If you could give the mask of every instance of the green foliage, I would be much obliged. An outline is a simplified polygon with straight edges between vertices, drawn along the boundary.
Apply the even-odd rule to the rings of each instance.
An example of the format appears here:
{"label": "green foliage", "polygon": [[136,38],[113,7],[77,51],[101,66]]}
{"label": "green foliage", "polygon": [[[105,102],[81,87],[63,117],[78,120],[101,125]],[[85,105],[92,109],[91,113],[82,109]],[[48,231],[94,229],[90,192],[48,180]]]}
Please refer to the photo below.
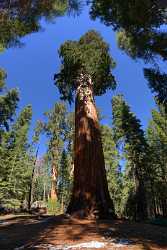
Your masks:
{"label": "green foliage", "polygon": [[161,1],[143,0],[139,0],[135,1],[131,0],[122,1],[112,0],[108,1],[104,0],[92,0],[91,3],[91,11],[90,13],[93,19],[98,18],[107,25],[112,25],[113,29],[119,31],[118,39],[120,47],[133,57],[138,58],[136,57],[142,58],[141,57],[147,60],[153,59],[154,55],[160,55],[163,59],[167,60],[166,46],[165,46],[167,39],[167,34],[159,29],[162,25],[166,23],[166,2],[164,5]]}
{"label": "green foliage", "polygon": [[[144,135],[144,131],[141,128],[140,122],[130,110],[128,104],[124,101],[122,96],[118,95],[113,98],[112,102],[113,114],[114,134],[117,142],[118,140],[123,139],[125,143],[124,149],[126,154],[125,155],[128,162],[128,171],[125,172],[128,173],[128,177],[135,183],[135,190],[131,192],[128,198],[129,202],[134,204],[133,208],[134,212],[135,218],[143,218],[147,216],[147,209],[146,198],[147,194],[146,191],[146,187],[149,183],[149,170],[148,166],[149,158],[149,148]],[[132,194],[132,198],[130,197]]]}
{"label": "green foliage", "polygon": [[107,89],[115,88],[116,84],[113,75],[111,74],[111,70],[115,65],[113,60],[109,54],[109,46],[103,40],[99,33],[93,30],[91,30],[81,37],[79,41],[67,41],[60,47],[59,54],[61,58],[62,62],[61,66],[60,73],[55,75],[56,84],[59,89],[62,99],[67,100],[70,102],[73,101],[73,93],[77,87],[77,79],[81,73],[89,75],[92,79],[93,83],[94,95],[101,95],[105,93]]}
{"label": "green foliage", "polygon": [[65,136],[66,124],[66,118],[67,112],[66,107],[64,103],[58,102],[60,103],[56,103],[54,107],[51,111],[47,112],[45,112],[45,115],[47,119],[47,121],[43,126],[45,132],[49,140],[48,141],[48,158],[52,166],[54,163],[58,170],[59,167],[61,156],[64,146],[64,142],[66,135]]}
{"label": "green foliage", "polygon": [[70,171],[70,165],[71,165],[69,161],[68,153],[64,150],[63,150],[62,154],[59,177],[58,186],[58,191],[59,201],[61,205],[61,209],[63,213],[66,209],[68,205],[70,197],[72,184],[71,182]]}
{"label": "green foliage", "polygon": [[4,70],[2,69],[0,69],[0,92],[4,90],[3,89],[5,85],[6,74]]}
{"label": "green foliage", "polygon": [[31,171],[32,161],[31,155],[29,153],[28,133],[31,119],[32,115],[32,111],[31,106],[27,106],[20,114],[16,121],[8,132],[4,133],[2,137],[2,142],[0,146],[1,157],[0,166],[1,171],[0,178],[0,202],[7,205],[7,201],[14,200],[18,203],[25,199],[28,191],[28,187],[30,182]]}
{"label": "green foliage", "polygon": [[146,141],[144,136],[144,132],[141,128],[141,126],[140,122],[130,110],[129,106],[127,104],[123,99],[123,95],[114,96],[114,97],[112,101],[113,115],[114,130],[114,134],[117,141],[118,140],[123,137],[125,138],[125,142],[129,144],[133,144],[134,149],[143,151],[144,150],[143,146],[147,147],[146,146]]}
{"label": "green foliage", "polygon": [[[167,34],[166,30],[162,28],[166,25],[167,21],[166,9],[167,9],[167,1],[139,0],[129,0],[123,1],[119,0],[92,0],[91,3],[91,9],[90,13],[93,19],[98,18],[104,23],[109,26],[110,24],[114,30],[118,32],[117,36],[118,44],[119,48],[126,52],[130,56],[134,59],[144,59],[145,62],[154,63],[154,66],[158,64],[158,59],[160,58],[167,61],[167,52],[166,48],[167,40]],[[152,69],[145,70],[145,75],[149,83],[149,86],[153,92],[155,92],[161,103],[166,100],[166,74],[162,74],[158,71],[160,70]]]}
{"label": "green foliage", "polygon": [[47,208],[47,213],[51,215],[57,215],[61,213],[61,206],[59,202],[57,202],[54,200],[49,199],[48,201]]}
{"label": "green foliage", "polygon": [[166,106],[166,110],[167,108],[167,74],[163,73],[162,73],[157,69],[146,69],[145,67],[144,72],[145,77],[148,81],[148,84],[152,91],[156,93],[156,98],[158,101]]}
{"label": "green foliage", "polygon": [[165,45],[167,41],[167,35],[165,32],[159,31],[142,31],[142,33],[137,34],[133,34],[124,30],[120,30],[117,35],[117,39],[119,48],[126,52],[126,53],[134,59],[144,59],[144,61],[148,63],[149,62],[154,63],[156,60],[159,55],[163,60],[166,60],[167,58],[166,45]]}
{"label": "green foliage", "polygon": [[146,29],[153,28],[159,26],[164,23],[165,14],[164,11],[166,6],[162,7],[159,2],[160,1],[144,0],[135,0],[137,1],[129,0],[124,1],[118,0],[108,0],[110,1],[102,0],[94,0],[92,1],[91,2],[91,11],[90,13],[93,19],[98,18],[107,25],[111,25],[115,28],[113,29],[118,29],[122,28],[128,30],[132,32],[137,30],[138,31],[141,29]]}
{"label": "green foliage", "polygon": [[167,186],[167,177],[166,179],[167,173],[167,153],[166,155],[167,149],[167,116],[165,110],[165,109],[161,104],[159,107],[159,111],[155,110],[152,111],[152,119],[149,124],[147,131],[147,137],[150,149],[152,154],[151,155],[151,161],[152,169],[151,173],[152,183],[152,192],[154,205],[158,209],[154,209],[154,213],[155,215],[159,214],[165,216],[167,215],[166,206],[167,208],[167,196],[166,192]]}
{"label": "green foliage", "polygon": [[45,159],[45,163],[42,168],[42,172],[39,174],[36,173],[35,190],[36,188],[35,195],[35,200],[38,196],[41,200],[44,189],[45,184],[45,191],[47,195],[44,196],[49,195],[51,186],[51,179],[52,167],[54,166],[58,174],[57,179],[55,185],[57,189],[59,202],[61,205],[61,209],[63,210],[66,208],[69,198],[71,190],[71,185],[72,179],[70,173],[72,169],[73,155],[73,147],[74,125],[74,113],[68,113],[66,106],[63,102],[56,102],[52,110],[44,113],[47,119],[46,122],[42,122],[38,121],[37,126],[35,133],[34,140],[38,139],[39,133],[43,132],[47,135],[48,141],[48,148],[47,153]]}
{"label": "green foliage", "polygon": [[117,39],[118,47],[122,50],[126,51],[126,53],[134,59],[137,59],[135,58],[140,57],[139,54],[139,53],[134,43],[133,38],[133,37],[129,35],[128,37],[125,31],[126,30],[120,30],[122,31],[117,32]]}
{"label": "green foliage", "polygon": [[4,130],[9,130],[9,122],[12,121],[12,118],[15,113],[19,99],[18,91],[15,89],[8,90],[8,91],[4,88],[5,86],[6,72],[5,74],[4,70],[0,69],[0,92],[2,92],[2,94],[0,96],[0,144],[1,142],[1,134],[2,134]]}
{"label": "green foliage", "polygon": [[33,180],[33,184],[32,197],[33,201],[47,201],[48,198],[50,193],[51,185],[50,170],[50,166],[48,163],[47,157],[45,155],[42,159],[38,159],[38,160],[35,165],[35,168]]}
{"label": "green foliage", "polygon": [[120,205],[121,210],[121,214],[129,218],[137,218],[141,217],[141,213],[145,213],[146,208],[148,213],[147,216],[152,217],[159,215],[166,216],[167,198],[166,194],[167,184],[167,164],[166,166],[167,158],[166,154],[167,150],[167,116],[165,110],[165,106],[159,104],[159,111],[155,110],[152,111],[152,120],[151,120],[147,130],[147,139],[145,136],[140,124],[140,122],[130,110],[130,109],[126,102],[124,101],[122,96],[117,96],[113,98],[113,115],[114,133],[116,141],[120,141],[123,140],[124,144],[123,150],[126,160],[125,170],[123,174],[123,185],[121,193],[122,197]]}
{"label": "green foliage", "polygon": [[120,216],[121,210],[120,205],[122,197],[121,198],[122,180],[122,176],[121,169],[119,163],[120,158],[119,153],[116,147],[116,145],[113,138],[113,132],[112,128],[106,125],[102,125],[104,126],[101,126],[102,138],[103,148],[105,163],[105,167],[107,175],[108,185],[110,195],[114,203],[115,210],[117,215]]}
{"label": "green foliage", "polygon": [[[20,39],[26,35],[41,30],[41,24],[40,22],[43,17],[48,21],[53,21],[57,17],[64,15],[68,10],[77,11],[76,7],[80,8],[79,7],[79,1],[57,0],[38,0],[20,1],[16,1],[12,0],[9,2],[8,0],[4,0],[0,5],[0,31],[1,35],[0,40],[0,51],[4,49],[4,48],[8,48],[12,46],[22,46]],[[78,1],[78,6],[77,4]]]}

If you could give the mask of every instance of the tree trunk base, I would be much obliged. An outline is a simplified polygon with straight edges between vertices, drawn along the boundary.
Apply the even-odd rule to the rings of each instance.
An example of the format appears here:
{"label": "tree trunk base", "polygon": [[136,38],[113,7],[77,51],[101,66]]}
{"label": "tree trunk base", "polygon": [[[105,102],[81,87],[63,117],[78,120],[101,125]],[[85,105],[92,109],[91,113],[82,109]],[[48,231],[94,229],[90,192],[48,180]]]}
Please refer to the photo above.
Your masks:
{"label": "tree trunk base", "polygon": [[92,200],[83,200],[81,203],[81,199],[76,199],[72,198],[70,203],[67,209],[67,213],[71,215],[73,217],[81,219],[115,219],[117,218],[115,214],[114,207],[114,206],[111,200],[110,199],[104,204],[101,202],[93,202],[93,198]]}

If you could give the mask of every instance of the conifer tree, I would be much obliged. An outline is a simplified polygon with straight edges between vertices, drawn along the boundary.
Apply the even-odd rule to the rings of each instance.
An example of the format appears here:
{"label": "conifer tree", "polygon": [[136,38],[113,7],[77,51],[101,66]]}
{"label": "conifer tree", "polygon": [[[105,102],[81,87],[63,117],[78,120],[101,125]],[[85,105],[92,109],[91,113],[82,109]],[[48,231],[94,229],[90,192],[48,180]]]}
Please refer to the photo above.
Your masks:
{"label": "conifer tree", "polygon": [[90,14],[93,19],[98,18],[104,23],[108,26],[112,26],[114,30],[118,32],[117,34],[118,46],[130,56],[134,59],[142,59],[146,62],[152,63],[155,69],[149,69],[144,72],[146,77],[149,81],[149,86],[154,93],[156,94],[160,101],[165,101],[167,97],[166,96],[166,72],[162,73],[157,67],[159,63],[157,59],[167,60],[167,52],[166,48],[167,40],[167,33],[165,29],[161,29],[162,25],[166,25],[167,20],[166,11],[167,5],[167,1],[159,0],[156,1],[152,0],[128,0],[124,1],[112,0],[108,1],[104,0],[92,0],[91,3],[91,9]]}
{"label": "conifer tree", "polygon": [[29,148],[28,135],[30,123],[32,115],[32,111],[31,106],[26,106],[22,111],[16,121],[13,125],[11,129],[8,133],[4,141],[2,150],[3,154],[2,153],[1,169],[4,169],[3,173],[1,176],[1,201],[6,203],[7,205],[11,203],[15,204],[15,201],[19,205],[21,200],[27,199],[28,189],[30,180],[31,166],[32,162],[31,161],[31,157],[29,153]]}
{"label": "conifer tree", "polygon": [[98,18],[107,25],[111,25],[115,31],[120,32],[119,37],[119,43],[120,47],[133,57],[139,57],[148,60],[152,59],[156,55],[160,55],[163,59],[167,60],[166,43],[167,39],[167,35],[165,31],[159,29],[161,25],[165,24],[167,19],[166,16],[167,1],[139,0],[134,1],[130,0],[122,2],[123,1],[113,0],[108,1],[102,0],[92,0],[91,3],[91,15],[93,19]]}
{"label": "conifer tree", "polygon": [[151,173],[152,183],[152,214],[155,216],[159,215],[163,216],[167,216],[167,196],[166,192],[167,188],[167,153],[166,155],[167,149],[167,117],[165,109],[165,108],[162,104],[160,105],[159,106],[159,110],[153,110],[152,113],[152,119],[149,124],[147,131],[147,137],[150,148],[151,153],[151,161],[152,169]]}
{"label": "conifer tree", "polygon": [[63,150],[61,158],[60,166],[59,181],[58,190],[59,196],[59,200],[61,205],[61,209],[63,213],[66,209],[69,201],[70,191],[71,191],[70,188],[70,168],[69,170],[70,165],[68,159],[67,151]]}
{"label": "conifer tree", "polygon": [[69,7],[69,0],[49,0],[51,1],[45,0],[31,0],[27,1],[21,0],[3,0],[3,2],[0,2],[0,17],[1,15],[0,24],[0,31],[1,35],[0,40],[0,50],[14,46],[20,46],[21,44],[20,39],[24,36],[31,33],[37,32],[41,29],[41,25],[40,21],[42,17],[46,18],[48,20],[52,20],[60,16],[64,15]]}
{"label": "conifer tree", "polygon": [[114,203],[115,210],[118,215],[120,215],[121,211],[121,207],[120,207],[122,196],[121,198],[122,182],[122,175],[120,165],[119,163],[120,159],[119,153],[116,147],[116,143],[114,141],[113,129],[111,127],[106,125],[102,125],[101,128],[102,134],[103,152],[104,150],[105,167],[107,176],[109,191],[112,199]]}
{"label": "conifer tree", "polygon": [[114,216],[114,211],[113,204],[109,196],[106,177],[100,130],[94,98],[95,95],[102,95],[109,89],[115,88],[116,83],[112,74],[111,75],[111,70],[115,64],[109,54],[109,48],[100,35],[95,31],[89,31],[78,40],[80,41],[67,41],[61,46],[59,52],[62,64],[60,71],[55,77],[56,85],[59,89],[62,99],[67,100],[71,103],[75,97],[75,131],[74,154],[74,178],[73,191],[70,203],[67,210],[68,214],[76,214],[82,217],[88,216],[92,217],[97,216],[104,217],[109,216]]}
{"label": "conifer tree", "polygon": [[167,74],[165,73],[160,72],[160,70],[158,69],[146,69],[145,67],[144,72],[145,78],[147,79],[149,87],[151,88],[152,92],[155,92],[156,96],[155,96],[158,101],[165,107],[166,113],[167,111]]}
{"label": "conifer tree", "polygon": [[65,119],[66,113],[66,108],[64,104],[62,103],[56,103],[54,107],[51,111],[45,113],[45,117],[46,116],[48,121],[44,124],[44,130],[46,133],[49,139],[48,144],[48,154],[47,152],[48,159],[51,165],[51,192],[50,196],[52,200],[56,202],[58,199],[58,189],[57,191],[58,185],[58,180],[61,157],[61,156],[64,146],[65,131],[66,123]]}
{"label": "conifer tree", "polygon": [[140,122],[130,110],[128,104],[124,101],[122,96],[119,95],[114,97],[112,101],[113,115],[113,120],[115,137],[117,141],[122,138],[125,140],[126,145],[127,159],[130,165],[130,169],[129,172],[134,180],[135,186],[135,190],[134,195],[135,200],[134,215],[135,219],[143,219],[147,218],[148,214],[147,194],[146,193],[147,187],[146,183],[149,181],[148,162],[149,162],[148,155],[149,150]]}
{"label": "conifer tree", "polygon": [[4,70],[0,69],[0,94],[1,92],[0,99],[0,142],[1,144],[1,138],[3,132],[7,130],[9,130],[9,124],[12,120],[13,116],[15,113],[19,99],[18,91],[16,89],[12,89],[7,91],[5,89],[5,84],[6,74]]}

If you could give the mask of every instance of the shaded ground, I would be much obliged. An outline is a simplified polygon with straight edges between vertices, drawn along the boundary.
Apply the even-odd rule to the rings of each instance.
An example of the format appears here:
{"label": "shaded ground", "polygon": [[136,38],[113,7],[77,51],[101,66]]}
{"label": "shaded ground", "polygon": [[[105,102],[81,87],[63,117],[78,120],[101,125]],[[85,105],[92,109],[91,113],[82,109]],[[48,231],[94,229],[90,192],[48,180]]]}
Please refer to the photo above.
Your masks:
{"label": "shaded ground", "polygon": [[[80,220],[72,218],[68,218],[62,215],[63,216],[48,217],[32,216],[12,217],[0,218],[0,249],[3,250],[7,249],[11,250],[24,245],[24,249],[55,249],[48,246],[67,245],[71,245],[85,242],[94,241],[106,242],[106,247],[101,249],[113,250],[120,249],[125,250],[129,249],[136,250],[161,250],[159,249],[167,250],[167,228],[163,227],[140,223],[133,223],[125,221],[100,221]],[[112,244],[120,239],[128,239],[132,241],[132,244],[128,246],[122,246]],[[61,246],[59,250],[64,249]]]}

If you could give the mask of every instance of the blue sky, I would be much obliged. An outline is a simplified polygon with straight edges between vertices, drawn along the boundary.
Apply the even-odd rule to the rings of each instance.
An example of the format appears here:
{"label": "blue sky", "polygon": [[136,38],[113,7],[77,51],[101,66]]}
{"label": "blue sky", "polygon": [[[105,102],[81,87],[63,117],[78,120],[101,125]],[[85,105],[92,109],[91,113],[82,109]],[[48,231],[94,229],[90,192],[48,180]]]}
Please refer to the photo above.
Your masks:
{"label": "blue sky", "polygon": [[[96,103],[106,118],[103,121],[104,123],[111,124],[111,118],[112,114],[111,107],[111,100],[112,96],[118,93],[122,93],[133,111],[141,121],[144,128],[146,127],[151,117],[151,109],[155,106],[152,95],[143,76],[143,67],[144,65],[142,61],[135,62],[121,51],[118,48],[116,42],[116,34],[112,31],[111,27],[107,27],[98,21],[94,21],[90,20],[87,7],[79,17],[66,16],[57,18],[54,23],[47,23],[43,20],[42,23],[43,31],[26,36],[21,40],[25,45],[21,48],[10,48],[0,55],[0,67],[4,68],[8,74],[7,85],[9,88],[14,87],[18,87],[20,91],[20,97],[21,99],[19,109],[21,109],[28,104],[32,104],[33,108],[33,115],[32,128],[34,125],[36,120],[43,119],[43,113],[52,108],[55,102],[59,100],[59,94],[53,82],[53,74],[59,70],[60,62],[58,55],[58,47],[67,40],[77,40],[82,35],[90,29],[94,29],[100,32],[104,39],[109,43],[112,56],[118,65],[113,72],[118,83],[117,91],[109,91],[106,95],[96,98]],[[40,144],[40,155],[46,150],[45,142],[45,138],[42,138]]]}

